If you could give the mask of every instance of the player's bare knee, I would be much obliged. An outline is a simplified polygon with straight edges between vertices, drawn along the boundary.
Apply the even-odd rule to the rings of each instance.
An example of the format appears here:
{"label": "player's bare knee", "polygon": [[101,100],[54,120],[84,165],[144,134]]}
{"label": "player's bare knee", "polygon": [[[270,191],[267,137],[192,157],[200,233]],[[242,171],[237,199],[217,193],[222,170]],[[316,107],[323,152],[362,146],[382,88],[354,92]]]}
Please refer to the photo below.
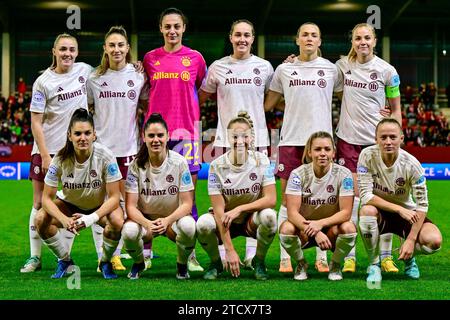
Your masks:
{"label": "player's bare knee", "polygon": [[45,236],[46,232],[50,226],[51,220],[53,218],[42,209],[41,209],[36,213],[34,221],[34,225],[38,234],[42,237],[43,236]]}
{"label": "player's bare knee", "polygon": [[378,210],[375,206],[369,205],[365,205],[361,207],[359,213],[360,216],[373,216],[377,217],[379,214]]}
{"label": "player's bare knee", "polygon": [[193,216],[185,216],[178,220],[177,225],[179,229],[180,232],[186,237],[190,239],[194,238],[196,233],[196,225],[195,220],[191,217]]}
{"label": "player's bare knee", "polygon": [[340,225],[339,226],[339,234],[345,234],[354,233],[356,232],[356,228],[353,222],[348,221],[346,222],[345,222]]}
{"label": "player's bare knee", "polygon": [[213,215],[208,213],[201,215],[196,223],[197,234],[199,234],[203,235],[208,234],[214,232],[216,227],[216,223]]}
{"label": "player's bare knee", "polygon": [[279,232],[281,236],[281,234],[286,235],[294,235],[296,230],[295,231],[295,227],[291,222],[287,221],[285,221],[280,225]]}

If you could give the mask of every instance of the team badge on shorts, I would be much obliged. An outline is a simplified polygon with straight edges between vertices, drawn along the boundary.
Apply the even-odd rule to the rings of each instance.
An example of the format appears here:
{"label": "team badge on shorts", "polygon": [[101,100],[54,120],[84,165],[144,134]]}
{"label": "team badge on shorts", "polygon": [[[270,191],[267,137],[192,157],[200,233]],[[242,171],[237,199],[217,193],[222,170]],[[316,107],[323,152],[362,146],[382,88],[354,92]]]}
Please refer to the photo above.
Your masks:
{"label": "team badge on shorts", "polygon": [[283,172],[284,170],[284,164],[279,164],[278,167],[278,171],[279,171]]}
{"label": "team badge on shorts", "polygon": [[34,166],[33,170],[35,174],[39,174],[40,173],[40,169],[39,166]]}
{"label": "team badge on shorts", "polygon": [[339,158],[338,160],[338,164],[342,166],[346,165],[345,164],[345,159],[343,158]]}

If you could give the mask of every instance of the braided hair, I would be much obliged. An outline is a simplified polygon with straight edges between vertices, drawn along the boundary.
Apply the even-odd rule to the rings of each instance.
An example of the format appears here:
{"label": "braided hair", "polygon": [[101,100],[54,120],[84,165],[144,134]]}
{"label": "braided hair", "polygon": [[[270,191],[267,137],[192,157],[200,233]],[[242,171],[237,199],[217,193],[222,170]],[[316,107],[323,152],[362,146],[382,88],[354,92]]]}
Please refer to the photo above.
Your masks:
{"label": "braided hair", "polygon": [[255,139],[255,132],[252,119],[247,111],[242,110],[238,112],[237,117],[231,119],[227,127],[228,131],[234,123],[244,123],[248,125],[251,131],[251,134],[252,138],[249,147],[250,151],[252,152],[254,157],[256,161],[257,166],[259,166],[259,160],[256,156]]}

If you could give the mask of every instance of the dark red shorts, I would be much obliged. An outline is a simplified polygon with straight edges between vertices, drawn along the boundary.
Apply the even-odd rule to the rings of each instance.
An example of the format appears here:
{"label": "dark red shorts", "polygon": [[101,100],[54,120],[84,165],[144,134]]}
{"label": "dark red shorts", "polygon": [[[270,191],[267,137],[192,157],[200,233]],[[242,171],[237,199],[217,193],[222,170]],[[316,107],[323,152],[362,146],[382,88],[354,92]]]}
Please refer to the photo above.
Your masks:
{"label": "dark red shorts", "polygon": [[100,207],[99,205],[99,207],[87,210],[84,210],[77,207],[77,206],[63,200],[59,198],[56,198],[59,200],[64,203],[64,204],[70,212],[71,216],[72,215],[76,213],[79,213],[87,215],[92,213],[99,209]]}
{"label": "dark red shorts", "polygon": [[357,165],[359,156],[363,149],[371,145],[356,145],[350,144],[343,140],[339,138],[337,140],[337,150],[336,155],[337,163],[349,169],[352,173],[356,173]]}
{"label": "dark red shorts", "polygon": [[[378,210],[380,214],[380,217],[378,225],[380,234],[393,233],[405,239],[406,239],[411,230],[412,225],[398,214],[381,210]],[[426,217],[425,218],[424,223],[432,223],[432,221]]]}
{"label": "dark red shorts", "polygon": [[[230,227],[230,235],[232,239],[233,239],[239,236],[251,237],[255,239],[256,239],[256,231],[252,233],[251,223],[253,215],[254,214],[250,214],[247,218],[245,222],[240,224],[232,223]],[[220,236],[220,233],[218,228],[216,228],[216,233],[218,240],[219,245],[223,244],[222,240]]]}
{"label": "dark red shorts", "polygon": [[[31,158],[30,168],[29,177],[30,180],[34,180],[42,182],[44,182],[45,176],[45,175],[42,170],[42,159],[40,154],[33,154]],[[53,158],[54,155],[49,155]]]}
{"label": "dark red shorts", "polygon": [[[299,237],[301,241],[301,247],[302,249],[306,249],[312,247],[318,247],[318,246],[314,237],[309,237],[303,232],[301,232],[296,235],[299,236]],[[322,232],[327,235],[328,235],[329,228],[324,228],[320,231]],[[334,248],[335,244],[331,240],[333,247],[332,251],[334,251]],[[334,239],[329,239],[332,240]]]}
{"label": "dark red shorts", "polygon": [[302,164],[302,158],[304,150],[304,146],[280,146],[278,149],[277,165],[275,169],[275,173],[278,177],[283,179],[288,180],[291,172]]}
{"label": "dark red shorts", "polygon": [[132,161],[135,157],[136,156],[128,156],[124,157],[116,157],[116,160],[118,164],[120,172],[121,172],[122,176],[122,180],[126,180],[128,169],[129,166]]}

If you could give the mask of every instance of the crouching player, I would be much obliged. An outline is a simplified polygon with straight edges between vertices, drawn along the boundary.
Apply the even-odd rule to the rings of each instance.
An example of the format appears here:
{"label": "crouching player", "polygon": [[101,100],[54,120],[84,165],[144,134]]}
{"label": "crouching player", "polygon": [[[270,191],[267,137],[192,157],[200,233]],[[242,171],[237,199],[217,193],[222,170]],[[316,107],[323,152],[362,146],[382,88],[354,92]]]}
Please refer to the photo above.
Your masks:
{"label": "crouching player", "polygon": [[268,157],[262,153],[254,151],[253,143],[254,139],[253,126],[247,112],[240,112],[237,117],[231,120],[228,125],[228,132],[231,149],[218,158],[211,162],[208,180],[208,189],[214,213],[205,213],[197,220],[197,231],[198,239],[210,258],[211,263],[203,279],[215,280],[223,270],[223,266],[219,252],[218,245],[223,243],[225,248],[226,268],[230,270],[233,277],[238,277],[240,273],[240,259],[232,243],[232,239],[238,236],[251,237],[257,239],[256,255],[251,259],[256,279],[264,280],[268,278],[265,263],[265,257],[276,233],[277,225],[276,212],[272,209],[276,204],[276,196],[275,179]]}
{"label": "crouching player", "polygon": [[399,260],[405,260],[405,276],[414,279],[421,277],[414,257],[414,253],[433,254],[441,248],[442,237],[440,231],[426,216],[428,205],[426,181],[423,168],[417,159],[399,147],[404,139],[401,127],[395,119],[385,118],[380,121],[376,128],[376,145],[364,149],[360,155],[357,169],[358,181],[362,204],[360,215],[359,225],[365,247],[369,258],[368,283],[381,283],[381,275],[378,240],[380,234],[389,233],[394,233],[405,239],[401,246],[399,253]]}
{"label": "crouching player", "polygon": [[[45,178],[45,184],[42,199],[43,207],[38,213],[35,219],[37,230],[43,241],[58,259],[58,265],[55,273],[51,278],[62,278],[74,263],[70,256],[70,250],[65,243],[63,235],[59,232],[58,228],[65,228],[77,234],[80,229],[89,227],[96,222],[104,228],[103,237],[103,248],[102,259],[99,266],[105,279],[113,279],[118,277],[112,269],[111,258],[118,244],[124,219],[122,210],[119,206],[120,193],[119,182],[122,177],[115,158],[110,150],[98,143],[94,143],[96,138],[93,119],[86,109],[82,108],[75,110],[71,118],[68,131],[66,144],[53,159]],[[57,192],[59,182],[63,189]]]}
{"label": "crouching player", "polygon": [[196,230],[195,221],[191,214],[192,210],[194,186],[191,177],[186,159],[178,153],[168,149],[169,134],[167,124],[159,113],[151,114],[144,127],[143,143],[135,158],[129,166],[125,188],[126,194],[126,209],[128,218],[123,227],[122,236],[126,250],[133,259],[134,263],[128,276],[131,279],[138,279],[145,268],[143,249],[144,242],[147,243],[157,236],[163,235],[175,242],[178,250],[177,261],[177,279],[189,279],[189,275],[187,266],[188,260],[195,246],[196,236]]}
{"label": "crouching player", "polygon": [[333,251],[328,279],[333,281],[342,280],[341,265],[345,257],[355,245],[356,237],[356,226],[350,221],[354,194],[352,174],[348,169],[332,162],[335,155],[335,148],[332,136],[328,133],[321,131],[311,135],[306,144],[302,160],[304,164],[292,171],[287,184],[286,193],[288,220],[282,223],[279,230],[281,244],[292,258],[297,262],[294,278],[296,280],[304,280],[308,279],[307,270],[308,266],[304,258],[302,249],[317,245],[320,249]]}

